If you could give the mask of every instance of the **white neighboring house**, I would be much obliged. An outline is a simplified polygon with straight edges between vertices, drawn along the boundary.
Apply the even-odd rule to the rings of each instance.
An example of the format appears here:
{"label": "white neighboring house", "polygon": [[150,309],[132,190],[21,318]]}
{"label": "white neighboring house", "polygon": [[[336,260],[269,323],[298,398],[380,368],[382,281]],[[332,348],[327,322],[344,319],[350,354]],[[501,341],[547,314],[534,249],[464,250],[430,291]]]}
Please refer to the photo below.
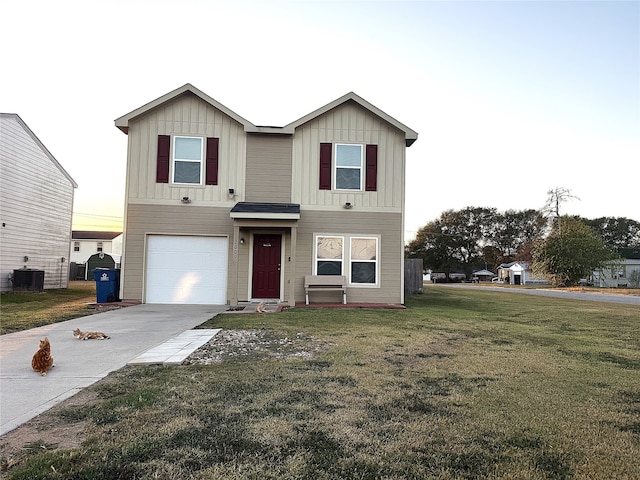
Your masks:
{"label": "white neighboring house", "polygon": [[11,280],[14,270],[27,269],[44,272],[43,289],[68,287],[70,245],[74,192],[77,184],[26,124],[17,114],[0,113],[0,291],[12,290]]}
{"label": "white neighboring house", "polygon": [[72,234],[71,247],[71,260],[72,264],[71,275],[71,279],[82,280],[93,280],[93,272],[95,268],[120,268],[121,264],[123,237],[122,232],[73,230]]}
{"label": "white neighboring house", "polygon": [[598,271],[594,271],[592,275],[592,282],[594,286],[605,288],[614,288],[621,287],[640,288],[640,251],[635,251],[637,252],[625,255],[623,253],[623,258],[608,263],[608,266]]}
{"label": "white neighboring house", "polygon": [[71,253],[70,261],[79,264],[84,264],[93,255],[97,253],[103,253],[108,254],[113,257],[118,265],[122,254],[122,243],[123,236],[122,232],[96,231],[72,230]]}
{"label": "white neighboring house", "polygon": [[547,283],[547,281],[542,277],[537,276],[532,273],[528,262],[516,261],[517,262],[505,263],[500,265],[497,270],[498,276],[494,281],[498,283],[507,283],[513,285],[522,285]]}

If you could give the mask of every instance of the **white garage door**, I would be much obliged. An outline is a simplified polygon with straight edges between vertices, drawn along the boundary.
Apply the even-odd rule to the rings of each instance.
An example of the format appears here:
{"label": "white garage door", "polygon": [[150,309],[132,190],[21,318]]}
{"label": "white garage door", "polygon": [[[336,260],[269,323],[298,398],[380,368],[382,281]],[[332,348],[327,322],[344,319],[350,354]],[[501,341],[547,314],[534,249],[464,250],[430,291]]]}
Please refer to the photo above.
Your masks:
{"label": "white garage door", "polygon": [[176,236],[153,235],[148,237],[146,267],[146,303],[193,304],[226,304],[227,265],[228,239],[220,237]]}

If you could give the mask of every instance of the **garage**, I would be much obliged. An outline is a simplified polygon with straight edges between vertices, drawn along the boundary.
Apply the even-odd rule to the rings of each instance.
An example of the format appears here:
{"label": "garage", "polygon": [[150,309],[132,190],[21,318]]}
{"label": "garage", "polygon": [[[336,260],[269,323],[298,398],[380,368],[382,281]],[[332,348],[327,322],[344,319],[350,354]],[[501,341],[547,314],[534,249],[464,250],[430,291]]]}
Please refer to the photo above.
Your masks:
{"label": "garage", "polygon": [[149,235],[147,239],[146,260],[146,292],[145,299],[146,303],[183,304],[226,304],[228,241],[227,237]]}

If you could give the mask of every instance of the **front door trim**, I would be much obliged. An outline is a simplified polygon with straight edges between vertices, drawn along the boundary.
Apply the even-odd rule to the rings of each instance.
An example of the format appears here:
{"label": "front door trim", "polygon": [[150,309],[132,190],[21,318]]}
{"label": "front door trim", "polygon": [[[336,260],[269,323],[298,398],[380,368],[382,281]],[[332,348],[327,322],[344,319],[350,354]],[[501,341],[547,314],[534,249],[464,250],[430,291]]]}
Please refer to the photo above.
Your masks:
{"label": "front door trim", "polygon": [[282,262],[283,254],[283,235],[280,233],[261,233],[252,234],[251,251],[251,267],[250,298],[255,299],[276,299],[281,300],[282,284],[284,266]]}

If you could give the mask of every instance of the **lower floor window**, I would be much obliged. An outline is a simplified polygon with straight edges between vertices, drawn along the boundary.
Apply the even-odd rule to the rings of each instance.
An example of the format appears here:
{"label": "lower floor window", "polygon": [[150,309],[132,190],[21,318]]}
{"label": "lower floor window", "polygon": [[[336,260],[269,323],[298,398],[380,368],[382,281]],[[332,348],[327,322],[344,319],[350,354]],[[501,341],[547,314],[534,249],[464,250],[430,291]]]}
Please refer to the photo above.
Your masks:
{"label": "lower floor window", "polygon": [[353,235],[315,235],[315,275],[347,275],[350,284],[359,285],[378,285],[378,278],[379,238]]}

